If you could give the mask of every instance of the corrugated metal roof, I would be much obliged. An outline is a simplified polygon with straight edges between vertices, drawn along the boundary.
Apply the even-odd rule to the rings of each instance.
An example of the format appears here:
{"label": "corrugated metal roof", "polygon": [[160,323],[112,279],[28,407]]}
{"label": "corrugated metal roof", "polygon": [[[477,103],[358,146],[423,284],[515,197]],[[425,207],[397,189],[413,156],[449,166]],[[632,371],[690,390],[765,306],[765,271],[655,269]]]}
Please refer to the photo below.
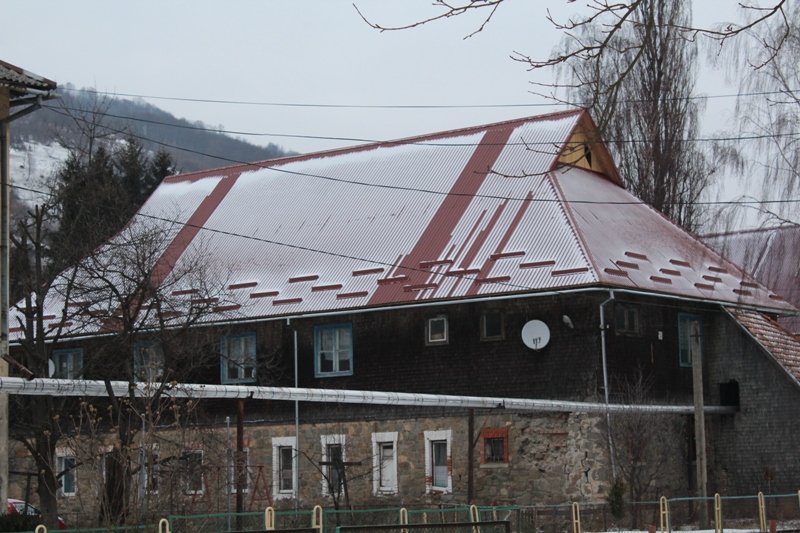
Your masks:
{"label": "corrugated metal roof", "polygon": [[10,87],[13,95],[18,95],[25,92],[30,89],[42,91],[56,90],[56,83],[43,77],[24,70],[24,69],[0,60],[0,86]]}
{"label": "corrugated metal roof", "polygon": [[779,364],[792,376],[796,382],[800,383],[800,339],[784,329],[774,320],[760,313],[742,309],[726,309],[731,315],[747,333],[751,335],[763,348],[774,357]]}
{"label": "corrugated metal roof", "polygon": [[[762,283],[794,305],[800,307],[800,226],[786,226],[717,234],[703,237],[704,241],[735,263],[740,265]],[[800,334],[800,317],[781,317],[779,320],[782,326],[795,334]]]}
{"label": "corrugated metal roof", "polygon": [[[721,257],[603,176],[575,167],[557,167],[559,152],[578,126],[588,119],[581,111],[530,118],[409,139],[171,177],[165,180],[141,210],[143,214],[186,224],[163,247],[155,279],[173,284],[187,304],[192,301],[192,276],[177,281],[168,272],[187,271],[189,263],[204,253],[216,273],[213,279],[228,289],[212,304],[222,312],[210,315],[210,320],[250,319],[427,301],[598,286],[621,287],[782,311],[794,311]],[[65,302],[54,295],[46,307],[53,316],[62,316]]]}

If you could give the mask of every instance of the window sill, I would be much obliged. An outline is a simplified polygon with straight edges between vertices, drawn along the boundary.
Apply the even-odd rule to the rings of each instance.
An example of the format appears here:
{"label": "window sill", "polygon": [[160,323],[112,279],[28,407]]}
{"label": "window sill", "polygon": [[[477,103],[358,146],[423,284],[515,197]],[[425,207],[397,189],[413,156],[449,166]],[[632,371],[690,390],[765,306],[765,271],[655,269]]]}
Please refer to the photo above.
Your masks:
{"label": "window sill", "polygon": [[352,370],[347,372],[327,372],[323,373],[317,372],[315,374],[315,378],[320,378],[324,379],[325,378],[342,377],[353,376]]}
{"label": "window sill", "polygon": [[398,490],[396,489],[379,489],[378,491],[373,494],[376,496],[393,496],[398,494]]}
{"label": "window sill", "polygon": [[485,469],[502,469],[509,468],[509,463],[501,462],[493,462],[489,463],[481,463],[478,468]]}

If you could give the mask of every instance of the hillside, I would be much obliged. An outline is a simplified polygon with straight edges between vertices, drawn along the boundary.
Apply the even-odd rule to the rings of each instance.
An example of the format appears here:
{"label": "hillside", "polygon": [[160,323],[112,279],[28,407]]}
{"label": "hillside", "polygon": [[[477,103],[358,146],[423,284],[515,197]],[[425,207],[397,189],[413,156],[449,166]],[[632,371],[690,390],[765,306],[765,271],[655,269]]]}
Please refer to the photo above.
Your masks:
{"label": "hillside", "polygon": [[[105,141],[111,142],[129,135],[136,137],[146,149],[154,152],[163,147],[171,153],[180,171],[190,171],[228,165],[234,162],[249,162],[276,158],[290,153],[273,144],[263,147],[217,132],[200,122],[179,118],[145,101],[99,96],[91,92],[73,91],[67,83],[66,90],[59,90],[59,100],[46,102],[46,107],[14,122],[11,131],[11,145],[18,158],[27,159],[36,157],[36,152],[50,152],[41,148],[59,145],[73,146],[78,144],[82,128],[86,129],[88,122],[94,122],[99,126],[97,130]],[[65,151],[55,149],[53,154],[58,160]],[[52,165],[44,164],[38,165],[43,169],[52,170]],[[18,166],[12,169],[12,174],[20,174]],[[184,147],[189,151],[169,147]],[[217,155],[221,158],[202,154]]]}

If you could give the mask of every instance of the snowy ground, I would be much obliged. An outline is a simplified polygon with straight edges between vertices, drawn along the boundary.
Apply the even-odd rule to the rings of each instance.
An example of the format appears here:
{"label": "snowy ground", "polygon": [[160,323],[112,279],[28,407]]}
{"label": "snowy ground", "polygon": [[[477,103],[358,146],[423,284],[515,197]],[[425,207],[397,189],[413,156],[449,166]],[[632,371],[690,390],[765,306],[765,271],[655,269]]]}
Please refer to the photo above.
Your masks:
{"label": "snowy ground", "polygon": [[[67,158],[68,150],[57,144],[47,145],[31,142],[24,142],[24,148],[11,148],[9,165],[12,185],[40,191],[47,191],[48,183],[59,166]],[[42,199],[42,194],[25,189],[15,188],[12,192],[27,203],[34,203]]]}

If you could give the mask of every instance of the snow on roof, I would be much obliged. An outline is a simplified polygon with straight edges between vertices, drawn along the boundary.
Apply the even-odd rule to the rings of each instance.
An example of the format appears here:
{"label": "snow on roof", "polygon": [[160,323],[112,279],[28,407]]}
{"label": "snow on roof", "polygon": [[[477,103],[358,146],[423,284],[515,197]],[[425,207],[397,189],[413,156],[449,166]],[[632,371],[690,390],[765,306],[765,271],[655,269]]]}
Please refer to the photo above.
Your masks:
{"label": "snow on roof", "polygon": [[0,60],[0,86],[9,87],[12,92],[12,96],[18,96],[30,90],[47,91],[53,90],[57,87],[55,82],[38,75],[34,74],[16,66]]}
{"label": "snow on roof", "polygon": [[[234,319],[264,318],[419,302],[587,287],[619,287],[792,313],[795,309],[744,274],[738,268],[637,200],[618,185],[615,168],[603,175],[585,169],[588,165],[564,154],[580,128],[593,127],[585,111],[575,111],[500,123],[433,135],[170,177],[163,182],[139,213],[155,220],[173,220],[183,226],[163,248],[154,276],[160,284],[200,251],[226,276],[225,310],[235,309]],[[54,296],[47,304],[52,316],[61,316],[65,301]],[[232,316],[219,313],[209,320],[232,320]],[[174,292],[192,294],[191,286]]]}

